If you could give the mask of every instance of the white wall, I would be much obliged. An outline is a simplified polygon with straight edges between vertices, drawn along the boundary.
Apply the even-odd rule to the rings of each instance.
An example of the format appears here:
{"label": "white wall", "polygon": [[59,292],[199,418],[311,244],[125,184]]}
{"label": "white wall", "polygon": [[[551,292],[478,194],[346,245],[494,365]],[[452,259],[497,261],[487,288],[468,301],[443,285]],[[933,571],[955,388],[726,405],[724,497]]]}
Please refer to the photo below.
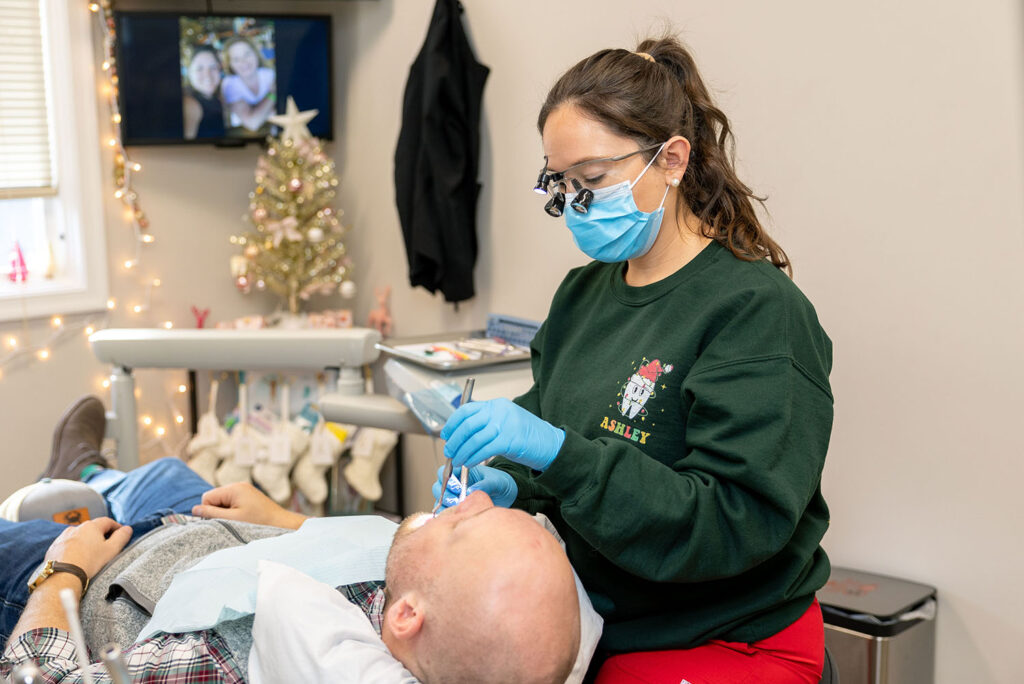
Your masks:
{"label": "white wall", "polygon": [[[479,58],[493,69],[485,94],[478,298],[457,311],[407,284],[392,187],[392,162],[405,76],[424,36],[433,4],[427,0],[357,0],[336,3],[294,2],[286,5],[335,14],[338,141],[332,145],[342,182],[338,205],[344,210],[361,290],[356,317],[364,320],[373,285],[391,283],[398,334],[480,325],[489,310],[540,318],[565,269],[582,262],[562,225],[545,217],[530,187],[542,160],[534,117],[545,91],[560,71],[601,46],[631,47],[635,38],[668,18],[684,35],[735,127],[742,177],[769,196],[775,234],[795,261],[797,282],[810,297],[835,344],[836,423],[823,485],[834,519],[825,543],[834,562],[934,584],[940,591],[938,683],[1024,681],[1024,595],[1017,582],[1024,565],[1017,492],[1024,442],[1017,424],[1024,378],[1017,352],[1024,342],[1020,259],[1024,250],[1022,20],[1018,3],[870,2],[839,6],[813,2],[614,2],[566,3],[463,0]],[[187,324],[192,303],[212,307],[215,320],[272,307],[235,293],[227,274],[228,236],[240,226],[257,150],[142,148],[135,152],[145,169],[137,185],[158,239],[146,258],[165,283],[148,321]],[[50,430],[64,403],[81,392],[93,391],[101,370],[80,342],[65,344],[51,363],[5,374],[0,384],[0,411],[7,429],[0,497],[39,472],[48,452]],[[131,297],[132,283],[116,268],[129,243],[112,205],[107,229],[114,296]],[[412,440],[410,495],[421,504],[429,499],[430,449]],[[153,372],[142,403],[176,383],[180,375]],[[254,8],[279,11],[285,3],[260,2]]]}

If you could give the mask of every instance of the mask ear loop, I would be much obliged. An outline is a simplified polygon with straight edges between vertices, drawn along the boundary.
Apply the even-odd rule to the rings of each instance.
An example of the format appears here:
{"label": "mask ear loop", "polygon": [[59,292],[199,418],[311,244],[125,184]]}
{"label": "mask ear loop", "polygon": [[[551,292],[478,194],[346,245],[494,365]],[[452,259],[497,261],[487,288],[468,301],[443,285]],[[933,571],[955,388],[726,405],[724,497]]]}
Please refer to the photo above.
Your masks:
{"label": "mask ear loop", "polygon": [[[667,143],[667,142],[661,144],[656,153],[636,178],[630,185],[631,190],[635,185],[643,176],[654,162],[658,155]],[[669,190],[672,186],[666,184],[666,188],[660,203],[658,209],[662,208],[667,197]]]}
{"label": "mask ear loop", "polygon": [[635,185],[643,176],[654,162],[664,147],[667,143],[667,141],[660,145],[658,149],[655,154],[652,158],[636,178],[631,182],[630,186],[631,190]]}

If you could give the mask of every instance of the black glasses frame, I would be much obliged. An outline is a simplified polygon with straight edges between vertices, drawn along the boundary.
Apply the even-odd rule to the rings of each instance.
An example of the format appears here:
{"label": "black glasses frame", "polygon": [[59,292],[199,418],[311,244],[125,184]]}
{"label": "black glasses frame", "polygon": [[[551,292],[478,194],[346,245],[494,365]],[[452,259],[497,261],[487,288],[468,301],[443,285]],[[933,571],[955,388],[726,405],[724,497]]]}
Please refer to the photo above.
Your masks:
{"label": "black glasses frame", "polygon": [[[650,150],[662,147],[665,143],[658,143],[621,155],[583,161],[569,167],[560,172],[549,173],[546,163],[548,158],[545,156],[545,166],[541,169],[534,187],[534,193],[551,196],[543,208],[548,215],[556,218],[563,216],[565,203],[565,195],[564,190],[553,190],[564,181],[567,173],[583,165],[601,162],[618,162]],[[594,196],[592,190],[584,187],[574,178],[572,181],[576,194],[570,205],[576,212],[583,214],[587,213]]]}

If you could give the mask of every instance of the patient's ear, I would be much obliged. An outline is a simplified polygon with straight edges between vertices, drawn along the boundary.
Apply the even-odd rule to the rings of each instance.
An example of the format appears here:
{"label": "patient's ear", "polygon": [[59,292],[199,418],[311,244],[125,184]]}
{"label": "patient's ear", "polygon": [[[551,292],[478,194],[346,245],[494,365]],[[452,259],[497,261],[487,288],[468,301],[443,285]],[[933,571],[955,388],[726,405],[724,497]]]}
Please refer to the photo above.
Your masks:
{"label": "patient's ear", "polygon": [[423,606],[419,596],[413,592],[409,592],[393,599],[389,604],[384,619],[387,628],[397,639],[408,640],[416,636],[422,628],[424,617]]}

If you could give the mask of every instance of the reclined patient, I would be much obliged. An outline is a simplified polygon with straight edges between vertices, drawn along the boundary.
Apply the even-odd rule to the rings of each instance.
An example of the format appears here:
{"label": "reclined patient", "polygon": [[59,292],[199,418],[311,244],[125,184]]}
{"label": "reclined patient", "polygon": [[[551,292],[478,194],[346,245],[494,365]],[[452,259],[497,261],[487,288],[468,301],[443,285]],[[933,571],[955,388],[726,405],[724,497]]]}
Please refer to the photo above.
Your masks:
{"label": "reclined patient", "polygon": [[[571,567],[555,538],[524,512],[494,507],[483,492],[435,518],[423,514],[409,518],[394,532],[383,578],[329,588],[292,569],[261,562],[255,611],[197,631],[160,632],[125,649],[125,659],[134,681],[269,682],[289,678],[329,681],[432,682],[561,682],[580,668],[580,604]],[[48,474],[75,479],[84,467],[93,466],[85,479],[104,496],[114,519],[100,518],[70,528],[44,519],[16,523],[0,520],[0,615],[1,677],[29,659],[39,664],[46,682],[83,681],[58,594],[65,587],[80,595],[83,582],[73,572],[58,572],[43,579],[29,596],[26,589],[44,559],[78,565],[91,580],[80,607],[89,649],[110,641],[129,645],[153,612],[154,604],[180,573],[216,551],[259,540],[269,548],[305,522],[305,518],[281,508],[248,484],[212,489],[177,459],[163,459],[126,474],[106,469],[98,450],[101,428],[92,455],[83,459],[74,407],[59,427]],[[96,681],[106,681],[102,664],[89,667]],[[332,540],[323,540],[323,556],[332,555]],[[61,431],[75,433],[75,440],[61,440]]]}

